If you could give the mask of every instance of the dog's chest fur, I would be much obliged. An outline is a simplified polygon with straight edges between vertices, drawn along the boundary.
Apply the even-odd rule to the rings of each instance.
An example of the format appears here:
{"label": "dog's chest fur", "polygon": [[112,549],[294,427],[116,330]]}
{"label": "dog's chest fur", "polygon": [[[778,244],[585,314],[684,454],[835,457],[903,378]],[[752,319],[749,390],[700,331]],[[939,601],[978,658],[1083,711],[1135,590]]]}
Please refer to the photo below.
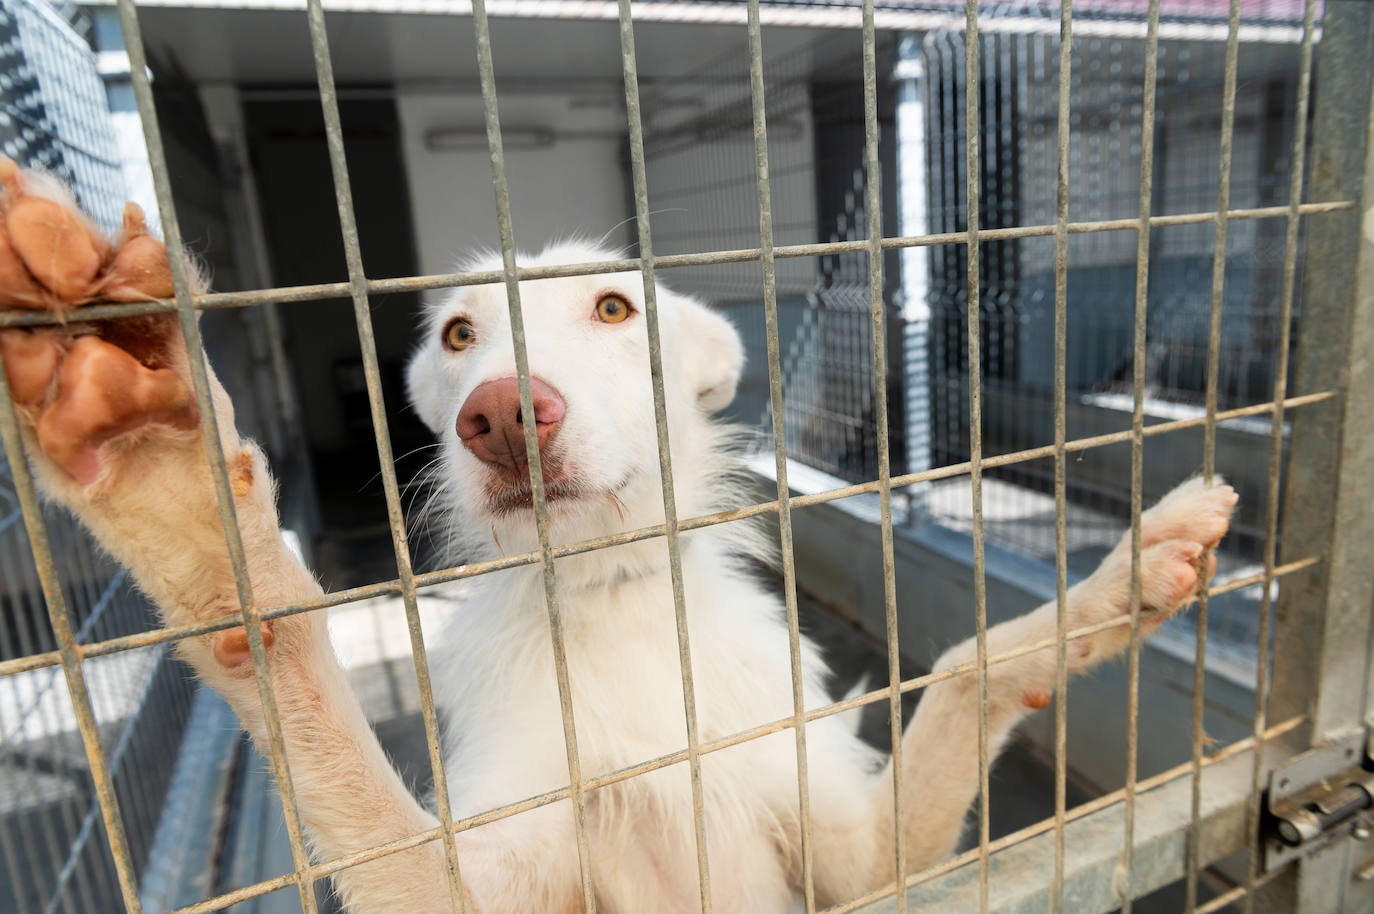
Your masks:
{"label": "dog's chest fur", "polygon": [[[452,775],[469,786],[455,792],[470,813],[567,784],[568,777],[561,712],[542,579],[537,568],[503,573],[474,591],[446,632],[443,659],[437,673]],[[671,583],[666,564],[661,570],[580,589],[558,590],[579,753],[584,777],[593,777],[683,749],[686,744],[683,680]],[[792,715],[787,632],[777,599],[739,569],[704,537],[682,554],[699,737],[705,742]],[[815,647],[803,637],[801,647],[808,706],[826,700],[822,686],[827,670]],[[758,763],[772,753],[756,753]]]}

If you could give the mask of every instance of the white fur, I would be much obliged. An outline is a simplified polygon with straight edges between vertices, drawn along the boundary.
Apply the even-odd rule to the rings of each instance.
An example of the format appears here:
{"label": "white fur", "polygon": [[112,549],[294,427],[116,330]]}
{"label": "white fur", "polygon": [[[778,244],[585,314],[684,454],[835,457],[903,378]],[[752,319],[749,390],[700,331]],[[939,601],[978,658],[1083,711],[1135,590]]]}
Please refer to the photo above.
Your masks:
{"label": "white fur", "polygon": [[[641,277],[636,273],[521,282],[530,371],[560,392],[567,406],[562,426],[543,458],[574,495],[549,503],[550,539],[565,544],[664,521]],[[462,818],[567,785],[568,771],[541,568],[538,564],[483,576],[431,657],[454,817]],[[557,559],[556,573],[582,776],[593,778],[685,748],[684,699],[666,544],[655,538]],[[194,434],[149,431],[106,447],[102,477],[84,490],[67,479],[28,441],[46,491],[75,510],[175,623],[218,618],[238,608],[202,447]],[[317,613],[276,619],[271,669],[293,781],[316,859],[330,859],[435,827],[385,760],[329,647]],[[734,557],[764,550],[755,528],[735,522],[683,534],[682,566],[700,738],[709,741],[792,715],[788,636],[780,603]],[[538,549],[532,511],[492,511],[485,496],[492,471],[461,445],[454,431],[458,411],[477,384],[515,374],[504,286],[460,289],[430,311],[407,379],[415,407],[439,438],[443,456],[429,509],[465,560]],[[789,912],[802,882],[794,734],[785,729],[702,757],[712,905],[719,912]],[[686,762],[586,793],[586,817],[597,908],[608,914],[666,914],[698,910],[697,857]],[[710,415],[730,401],[742,367],[743,349],[731,326],[699,302],[658,286],[664,384],[677,514],[686,518],[737,504],[730,433]],[[831,905],[892,881],[893,771],[836,716],[806,726],[815,889],[819,905]],[[929,686],[904,737],[901,775],[907,872],[931,865],[952,852],[977,789],[977,690],[971,674]],[[458,833],[455,843],[471,911],[565,912],[580,909],[579,867],[570,802],[563,800]],[[1235,494],[1194,480],[1182,486],[1144,516],[1143,586],[1151,626],[1182,604],[1196,585],[1198,553],[1223,535]],[[237,503],[256,603],[265,607],[310,599],[320,592],[278,532],[270,477],[260,455],[236,435],[229,400],[215,383],[221,437],[241,491]],[[351,912],[445,911],[449,896],[443,849],[432,842],[340,872],[334,880]],[[1054,684],[1054,650],[1044,649],[989,668],[987,720],[994,752]],[[1068,598],[1071,627],[1122,617],[1129,605],[1130,547],[1123,543]],[[180,647],[202,678],[225,694],[261,745],[266,725],[249,667],[218,665],[205,635]],[[1049,605],[987,633],[991,655],[1055,636],[1055,606]],[[1070,670],[1080,672],[1123,648],[1126,629],[1117,626],[1069,645]],[[814,643],[802,638],[803,692],[808,710],[826,704],[826,667]],[[566,243],[520,263],[533,265],[603,259],[607,251]],[[439,346],[443,326],[461,313],[476,329],[476,342],[460,354]],[[628,300],[638,312],[618,325],[595,320],[596,298],[609,290]],[[936,663],[940,670],[972,661],[973,645],[966,642]]]}
{"label": "white fur", "polygon": [[[567,472],[590,489],[584,500],[550,504],[550,536],[555,545],[664,522],[641,276],[634,272],[523,283],[520,290],[531,371],[562,393],[568,409],[554,445]],[[568,773],[541,572],[536,566],[482,578],[445,637],[448,654],[436,668],[455,817],[467,816],[568,784]],[[682,749],[686,742],[684,703],[670,575],[662,539],[562,558],[555,565],[582,773],[591,778]],[[682,563],[701,739],[722,737],[792,715],[788,643],[779,603],[740,567],[732,553],[748,535],[739,528],[694,531],[682,537]],[[489,285],[462,290],[431,311],[428,333],[408,372],[414,405],[441,437],[444,461],[441,509],[475,558],[527,551],[539,546],[531,514],[492,516],[484,507],[480,480],[490,471],[451,432],[465,396],[480,383],[515,374],[505,289]],[[790,731],[703,759],[713,889],[724,910],[784,912],[790,908],[795,861],[769,849],[796,842],[796,754]],[[709,415],[729,403],[743,365],[743,349],[732,327],[701,304],[660,285],[657,290],[675,493],[680,517],[701,514],[732,505],[727,433]],[[598,887],[609,911],[644,912],[689,910],[697,897],[692,801],[687,766],[681,765],[593,793],[587,810]],[[863,792],[881,760],[834,719],[809,726],[814,807],[841,810]],[[562,836],[550,853],[565,894],[577,886],[572,810],[565,804],[545,813],[542,827]],[[801,640],[807,707],[824,705],[826,667],[813,643]],[[473,322],[478,342],[460,354],[434,344],[449,319],[461,314]],[[639,311],[621,324],[600,324],[592,315],[598,296],[611,290]],[[605,251],[563,244],[525,262],[535,266],[606,258]],[[626,867],[625,852],[636,847],[675,862],[672,866]],[[548,902],[554,910],[572,902],[549,888]]]}

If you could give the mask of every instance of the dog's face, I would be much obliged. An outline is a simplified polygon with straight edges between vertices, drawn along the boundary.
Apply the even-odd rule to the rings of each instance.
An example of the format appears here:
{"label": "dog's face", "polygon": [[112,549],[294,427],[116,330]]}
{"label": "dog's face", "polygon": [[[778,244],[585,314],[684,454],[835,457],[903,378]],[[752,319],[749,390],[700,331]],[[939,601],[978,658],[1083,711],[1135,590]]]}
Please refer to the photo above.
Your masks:
{"label": "dog's face", "polygon": [[[521,282],[520,293],[544,484],[551,522],[567,536],[596,535],[601,527],[654,522],[654,504],[661,520],[658,450],[642,279],[637,272]],[[412,404],[440,441],[448,500],[471,524],[523,543],[533,528],[533,514],[510,319],[504,284],[462,288],[429,313],[422,343],[409,365],[408,383]],[[734,327],[700,303],[659,286],[657,295],[667,411],[674,456],[687,454],[707,415],[731,402],[743,362],[743,348]],[[577,245],[559,245],[521,265],[541,265],[610,259],[608,251]],[[474,265],[476,269],[500,269],[498,261]]]}

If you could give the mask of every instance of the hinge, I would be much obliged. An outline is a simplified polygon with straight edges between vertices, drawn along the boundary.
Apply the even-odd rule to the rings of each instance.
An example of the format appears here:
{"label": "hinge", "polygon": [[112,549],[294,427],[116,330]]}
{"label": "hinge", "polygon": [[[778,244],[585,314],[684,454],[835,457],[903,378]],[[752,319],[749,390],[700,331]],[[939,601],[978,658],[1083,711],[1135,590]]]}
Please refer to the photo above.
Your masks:
{"label": "hinge", "polygon": [[1367,751],[1368,739],[1365,732],[1359,731],[1287,760],[1272,770],[1265,799],[1266,814],[1261,825],[1261,838],[1265,851],[1265,871],[1273,870],[1295,859],[1317,853],[1338,839],[1352,837],[1358,840],[1368,840],[1374,832],[1374,763]]}

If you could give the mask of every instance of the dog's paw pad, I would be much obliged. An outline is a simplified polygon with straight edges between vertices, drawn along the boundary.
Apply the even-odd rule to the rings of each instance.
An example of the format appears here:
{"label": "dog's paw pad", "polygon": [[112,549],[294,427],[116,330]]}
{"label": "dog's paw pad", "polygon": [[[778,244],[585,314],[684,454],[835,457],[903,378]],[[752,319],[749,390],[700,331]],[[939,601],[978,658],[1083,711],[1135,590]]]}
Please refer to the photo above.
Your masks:
{"label": "dog's paw pad", "polygon": [[62,340],[60,334],[49,331],[31,331],[9,329],[0,331],[0,359],[3,363],[10,388],[11,397],[22,406],[39,406],[47,399],[50,387],[54,384],[63,352]]}
{"label": "dog's paw pad", "polygon": [[197,425],[197,412],[185,379],[185,347],[175,318],[164,314],[98,322],[68,322],[67,310],[96,300],[125,302],[169,297],[174,292],[164,243],[149,235],[144,214],[135,203],[126,205],[121,235],[112,245],[82,212],[66,189],[46,174],[22,170],[9,158],[0,157],[0,306],[52,310],[63,322],[53,328],[0,330],[0,354],[11,394],[46,455],[75,481],[86,486],[102,473],[102,445],[150,425],[187,429]]}
{"label": "dog's paw pad", "polygon": [[100,297],[108,301],[129,302],[172,297],[174,290],[166,248],[162,242],[148,234],[144,214],[137,204],[130,202],[125,207],[123,232],[116,250],[100,281],[97,291]]}
{"label": "dog's paw pad", "polygon": [[19,253],[11,244],[3,225],[4,220],[0,217],[0,307],[18,307],[40,309],[61,304],[32,276]]}
{"label": "dog's paw pad", "polygon": [[2,159],[0,163],[0,227],[6,237],[6,262],[0,274],[18,278],[13,288],[0,287],[0,294],[9,304],[58,310],[86,300],[111,252],[111,245],[73,203],[63,189],[49,178],[20,170],[10,159]]}
{"label": "dog's paw pad", "polygon": [[1182,540],[1157,543],[1142,553],[1142,603],[1143,617],[1152,629],[1196,597],[1200,586],[1208,580],[1215,569],[1215,557],[1208,554],[1202,543]]}
{"label": "dog's paw pad", "polygon": [[169,297],[174,293],[165,244],[148,234],[145,215],[135,203],[126,204],[122,231],[113,245],[76,204],[70,193],[49,175],[20,169],[12,160],[0,156],[0,307],[47,309],[63,315],[68,309],[94,301],[132,302]]}
{"label": "dog's paw pad", "polygon": [[[212,643],[212,649],[215,659],[223,666],[230,669],[239,667],[251,660],[251,653],[246,629],[242,626],[215,633]],[[276,641],[272,622],[259,623],[265,649],[271,648]]]}
{"label": "dog's paw pad", "polygon": [[95,481],[101,471],[100,449],[107,441],[156,423],[182,430],[196,427],[198,415],[188,387],[172,369],[145,365],[121,348],[93,334],[68,338],[54,331],[7,330],[0,333],[0,350],[13,397],[26,409],[42,448],[50,459],[82,486]]}

